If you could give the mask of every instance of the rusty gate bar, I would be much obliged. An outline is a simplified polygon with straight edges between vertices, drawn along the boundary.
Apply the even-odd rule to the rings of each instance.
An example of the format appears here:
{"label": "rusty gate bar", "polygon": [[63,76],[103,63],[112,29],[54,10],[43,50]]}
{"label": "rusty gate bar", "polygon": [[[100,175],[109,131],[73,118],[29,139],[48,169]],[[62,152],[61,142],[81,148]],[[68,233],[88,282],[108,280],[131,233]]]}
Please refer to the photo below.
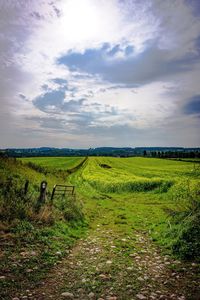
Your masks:
{"label": "rusty gate bar", "polygon": [[61,184],[58,184],[54,185],[51,196],[51,201],[53,201],[54,196],[57,195],[61,195],[65,196],[66,193],[71,194],[73,196],[75,196],[75,186],[70,186]]}

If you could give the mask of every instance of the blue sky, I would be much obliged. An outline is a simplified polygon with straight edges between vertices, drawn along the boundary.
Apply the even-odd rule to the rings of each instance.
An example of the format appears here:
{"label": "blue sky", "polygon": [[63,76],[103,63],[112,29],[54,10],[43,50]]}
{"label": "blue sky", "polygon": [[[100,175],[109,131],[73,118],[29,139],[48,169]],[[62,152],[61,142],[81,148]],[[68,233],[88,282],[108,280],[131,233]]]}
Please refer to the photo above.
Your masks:
{"label": "blue sky", "polygon": [[1,92],[0,129],[1,147],[27,147],[48,146],[77,148],[81,147],[116,146],[171,146],[200,147],[199,127],[200,123],[200,6],[198,0],[123,0],[45,0],[23,0],[9,1],[3,0],[0,4],[0,72],[1,76],[0,87]]}

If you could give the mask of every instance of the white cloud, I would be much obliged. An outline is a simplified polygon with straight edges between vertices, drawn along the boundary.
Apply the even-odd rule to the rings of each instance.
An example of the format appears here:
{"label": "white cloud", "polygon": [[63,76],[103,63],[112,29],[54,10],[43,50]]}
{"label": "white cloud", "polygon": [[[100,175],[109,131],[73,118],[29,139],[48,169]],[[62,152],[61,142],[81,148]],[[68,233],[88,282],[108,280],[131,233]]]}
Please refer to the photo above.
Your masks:
{"label": "white cloud", "polygon": [[164,1],[160,0],[152,0],[154,14],[156,18],[160,20],[159,28],[160,32],[159,37],[159,46],[162,48],[171,50],[171,57],[181,57],[187,53],[196,52],[195,46],[196,40],[199,36],[200,30],[200,20],[198,17],[194,16],[192,6],[187,5],[186,1],[178,0],[173,1],[169,0]]}
{"label": "white cloud", "polygon": [[[3,0],[0,15],[0,46],[1,104],[1,120],[2,126],[9,120],[10,127],[14,126],[16,131],[21,132],[25,126],[28,132],[35,129],[38,134],[38,141],[42,141],[42,130],[47,130],[46,123],[41,121],[37,124],[36,119],[30,118],[48,118],[52,131],[55,124],[52,119],[58,120],[56,103],[51,103],[46,113],[34,105],[34,99],[45,93],[44,86],[50,91],[55,91],[61,88],[60,84],[53,79],[57,78],[64,79],[68,82],[61,85],[65,90],[64,104],[59,107],[67,107],[67,103],[72,100],[85,99],[84,105],[80,107],[79,116],[65,110],[59,112],[60,118],[66,121],[67,126],[77,130],[77,126],[84,131],[79,122],[83,122],[91,134],[91,128],[97,128],[103,142],[101,131],[105,127],[114,131],[113,126],[126,126],[133,129],[142,130],[162,128],[164,122],[172,130],[169,120],[175,123],[177,117],[188,124],[188,143],[193,143],[195,133],[190,135],[189,131],[196,132],[197,123],[182,116],[181,107],[195,94],[200,93],[198,79],[200,75],[200,66],[194,63],[198,54],[196,43],[197,39],[200,35],[200,19],[193,14],[192,7],[182,0],[146,0],[142,1],[132,0],[121,1],[115,0],[85,0],[9,1]],[[65,66],[57,63],[59,58],[69,51],[83,53],[88,49],[101,49],[107,42],[110,48],[119,46],[122,51],[117,51],[111,60],[126,61],[125,50],[127,46],[133,46],[134,51],[131,55],[138,57],[153,44],[160,52],[153,52],[153,57],[148,56],[146,61],[136,66],[135,74],[130,73],[125,74],[126,70],[119,67],[116,74],[112,71],[103,79],[102,73],[93,74],[86,70],[71,71]],[[180,63],[181,68],[176,70],[166,64],[172,59]],[[140,77],[142,86],[134,87],[133,81]],[[75,134],[67,132],[71,140],[75,140]],[[53,142],[50,129],[48,129],[48,138]],[[9,138],[5,137],[5,145],[9,145]],[[116,84],[114,78],[123,79]],[[161,78],[163,73],[167,73],[167,78]],[[92,143],[92,136],[86,140]],[[155,53],[163,53],[161,58]],[[37,133],[33,139],[37,142]],[[142,78],[144,73],[148,80]],[[12,142],[12,134],[9,130],[10,137]],[[18,96],[22,93],[26,98]],[[160,134],[161,141],[164,134]],[[166,72],[169,66],[170,72]],[[64,135],[63,130],[60,135]]]}
{"label": "white cloud", "polygon": [[[46,82],[54,77],[69,78],[69,73],[63,67],[56,64],[57,58],[71,49],[78,51],[83,51],[88,48],[95,48],[100,46],[105,43],[116,44],[120,44],[125,47],[127,44],[133,44],[136,52],[140,52],[143,48],[147,40],[154,38],[157,24],[155,19],[152,14],[147,18],[145,5],[143,5],[144,10],[139,11],[138,9],[132,10],[131,21],[129,14],[130,13],[128,5],[120,6],[117,0],[106,1],[104,0],[99,1],[85,0],[80,1],[76,0],[63,0],[56,3],[56,6],[61,13],[60,17],[52,16],[51,12],[52,8],[50,5],[42,8],[36,7],[32,9],[41,12],[41,18],[34,20],[31,33],[26,38],[20,51],[17,51],[14,56],[15,61],[23,71],[30,73],[32,76],[32,84],[29,85],[29,96],[34,97],[37,91],[39,94],[41,82]],[[30,23],[26,20],[26,24],[30,27]]]}

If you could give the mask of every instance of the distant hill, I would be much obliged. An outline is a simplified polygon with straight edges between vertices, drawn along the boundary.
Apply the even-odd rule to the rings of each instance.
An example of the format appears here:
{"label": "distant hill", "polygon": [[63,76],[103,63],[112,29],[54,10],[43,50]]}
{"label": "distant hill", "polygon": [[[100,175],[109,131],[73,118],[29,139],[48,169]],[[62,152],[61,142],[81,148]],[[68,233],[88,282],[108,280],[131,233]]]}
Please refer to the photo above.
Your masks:
{"label": "distant hill", "polygon": [[105,156],[123,157],[140,156],[144,156],[166,158],[200,158],[200,148],[194,148],[172,147],[137,147],[133,148],[129,147],[101,147],[85,149],[56,148],[52,147],[42,147],[38,148],[12,148],[4,149],[0,150],[0,156],[17,157],[23,157],[46,156]]}

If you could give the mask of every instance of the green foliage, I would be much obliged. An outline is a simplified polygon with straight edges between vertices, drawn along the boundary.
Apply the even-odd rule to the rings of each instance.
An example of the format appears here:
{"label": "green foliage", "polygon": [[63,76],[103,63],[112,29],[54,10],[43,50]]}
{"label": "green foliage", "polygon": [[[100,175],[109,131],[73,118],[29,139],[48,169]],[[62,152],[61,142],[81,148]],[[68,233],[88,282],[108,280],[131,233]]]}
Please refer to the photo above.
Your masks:
{"label": "green foliage", "polygon": [[84,216],[83,216],[81,204],[79,203],[73,195],[66,195],[68,196],[58,198],[55,204],[57,208],[61,211],[65,220],[70,222],[73,221],[82,221],[84,220]]}
{"label": "green foliage", "polygon": [[[110,213],[110,218],[113,219],[113,223],[124,228],[145,228],[150,231],[156,240],[164,245],[170,244],[172,249],[182,257],[189,258],[190,253],[194,258],[198,242],[199,229],[198,224],[199,214],[197,196],[194,196],[196,183],[199,177],[199,168],[188,162],[139,157],[129,158],[95,157],[91,157],[86,161],[82,158],[71,158],[63,157],[54,158],[31,158],[17,161],[10,159],[0,159],[0,191],[1,206],[4,210],[2,217],[8,215],[10,220],[17,215],[23,222],[36,221],[42,224],[55,224],[59,218],[70,225],[83,221],[83,210],[89,220],[93,221],[106,209],[111,210],[113,206],[119,205],[118,209]],[[55,199],[53,208],[47,204],[36,217],[32,212],[32,209],[37,201],[38,189],[40,182],[45,179],[48,183],[49,195],[54,183],[66,183],[64,177],[60,176],[59,169],[67,175],[68,182],[73,183],[84,203],[83,207],[72,198],[59,198]],[[25,196],[20,192],[26,178],[31,182],[31,193]],[[163,205],[170,207],[171,223],[167,220],[162,208]],[[13,186],[10,190],[5,186],[10,174],[13,179]],[[169,223],[171,227],[168,231],[168,237],[163,239],[163,232],[166,232]],[[76,170],[69,175],[69,168]],[[188,179],[191,183],[190,187],[185,183]],[[30,161],[32,165],[23,162]],[[79,168],[75,169],[78,162]],[[5,198],[9,205],[5,204]]]}
{"label": "green foliage", "polygon": [[[179,256],[185,259],[199,259],[198,251],[200,238],[199,205],[199,192],[197,188],[197,183],[199,176],[199,167],[193,171],[195,163],[148,158],[127,158],[91,157],[76,169],[77,165],[69,167],[75,170],[69,175],[69,168],[65,169],[68,158],[64,158],[46,158],[30,159],[33,165],[28,165],[20,160],[0,158],[0,206],[1,217],[5,224],[1,224],[1,231],[5,232],[5,244],[2,252],[5,253],[2,271],[6,273],[9,268],[12,279],[5,282],[14,293],[13,285],[17,283],[19,289],[25,290],[35,282],[41,282],[45,272],[65,255],[76,239],[82,237],[86,230],[86,224],[95,229],[95,237],[98,236],[98,228],[103,226],[105,234],[103,238],[107,240],[107,232],[112,231],[118,238],[115,242],[116,250],[124,253],[127,258],[138,246],[134,238],[137,232],[149,233],[163,248],[168,251],[167,247]],[[38,199],[40,182],[44,180],[48,182],[48,200],[54,184],[66,184],[66,177],[68,183],[75,184],[79,202],[71,197],[56,197],[52,206],[47,202],[37,214],[34,209]],[[27,195],[23,195],[23,188],[26,180],[30,181],[30,189]],[[12,236],[13,246],[8,246],[7,239],[7,234]],[[168,207],[171,220],[162,209],[164,205]],[[22,260],[21,252],[27,254],[28,259]],[[14,266],[13,257],[21,263]],[[124,244],[124,236],[127,236],[127,245]],[[56,170],[60,160],[61,166]],[[80,198],[84,204],[80,206]],[[25,271],[31,269],[30,274]],[[11,223],[7,224],[8,217]],[[35,265],[40,267],[35,269]]]}
{"label": "green foliage", "polygon": [[[93,200],[85,202],[85,210],[87,215],[90,215],[90,219],[94,220],[93,213],[96,208],[96,218],[98,214],[98,207],[101,211],[105,206],[110,210],[114,206],[117,215],[116,206],[121,206],[126,217],[120,218],[121,214],[119,210],[117,217],[112,212],[110,217],[114,223],[124,228],[128,228],[132,221],[134,228],[145,228],[150,231],[154,239],[160,244],[168,248],[169,247],[180,257],[189,259],[196,258],[198,254],[200,226],[199,215],[199,195],[197,191],[198,180],[200,173],[199,168],[192,163],[187,162],[145,158],[114,158],[106,157],[94,158],[88,160],[87,164],[77,172],[71,176],[71,182],[79,187],[80,193],[89,199]],[[171,214],[171,221],[163,210],[163,206],[168,206],[167,214]],[[106,165],[110,168],[101,167]],[[188,187],[188,180],[191,182]],[[94,203],[96,199],[99,203]]]}
{"label": "green foliage", "polygon": [[[64,184],[63,177],[53,174],[53,170],[49,169],[47,173],[43,171],[47,170],[42,166],[36,165],[31,162],[25,165],[16,159],[6,158],[0,158],[0,215],[2,220],[10,223],[16,219],[21,220],[25,220],[47,224],[53,224],[56,219],[65,218],[66,221],[77,221],[83,219],[81,208],[77,201],[69,197],[55,200],[58,205],[51,205],[50,201],[51,189],[56,183]],[[39,188],[42,180],[48,181],[47,189],[48,188],[47,199],[46,203],[40,207],[38,207]],[[29,187],[28,192],[25,196],[24,190],[24,186],[27,179],[29,180]],[[65,162],[68,160],[65,157]],[[60,158],[62,162],[62,158]]]}
{"label": "green foliage", "polygon": [[0,212],[1,220],[6,220],[9,222],[17,218],[21,220],[23,220],[28,217],[29,211],[29,210],[32,205],[31,199],[29,195],[25,195],[23,190],[22,187],[22,182],[13,177],[13,180],[10,176],[4,183],[1,190],[1,208]]}
{"label": "green foliage", "polygon": [[[2,273],[7,273],[9,269],[9,275],[3,283],[3,289],[0,287],[2,299],[7,299],[5,295],[8,293],[13,294],[16,287],[25,290],[35,282],[40,282],[48,270],[68,252],[68,248],[79,238],[83,235],[86,229],[86,225],[79,201],[71,197],[63,198],[55,197],[53,204],[50,199],[52,189],[55,184],[66,184],[67,171],[62,171],[65,176],[60,176],[61,173],[50,168],[46,173],[46,167],[35,165],[25,164],[20,161],[10,158],[0,158],[0,215],[1,219],[0,226],[0,230],[2,234],[1,252],[4,254],[1,261],[1,267]],[[47,200],[39,207],[37,206],[40,192],[40,187],[41,181],[47,181]],[[27,180],[29,181],[29,186],[27,194],[24,188]],[[13,264],[13,256],[16,261],[21,263]],[[24,254],[27,259],[22,259]],[[27,273],[28,268],[31,272]]]}
{"label": "green foliage", "polygon": [[19,220],[16,224],[15,223],[13,227],[11,227],[11,232],[16,233],[16,234],[19,233],[21,235],[25,235],[29,234],[33,232],[35,228],[34,228],[33,224],[32,224],[29,222],[25,220],[21,220],[19,223]]}
{"label": "green foliage", "polygon": [[26,163],[28,164],[26,165],[30,168],[31,168],[36,171],[40,173],[44,173],[45,175],[49,173],[48,172],[47,168],[44,167],[40,165],[36,164],[31,161],[30,161]]}
{"label": "green foliage", "polygon": [[182,182],[182,184],[177,186],[176,190],[173,194],[173,199],[175,202],[175,207],[167,210],[167,211],[171,218],[172,225],[170,231],[168,233],[172,240],[171,244],[173,252],[179,256],[184,259],[191,260],[196,260],[200,261],[200,251],[199,253],[200,245],[200,187],[199,183],[189,183],[187,180],[186,182]]}

